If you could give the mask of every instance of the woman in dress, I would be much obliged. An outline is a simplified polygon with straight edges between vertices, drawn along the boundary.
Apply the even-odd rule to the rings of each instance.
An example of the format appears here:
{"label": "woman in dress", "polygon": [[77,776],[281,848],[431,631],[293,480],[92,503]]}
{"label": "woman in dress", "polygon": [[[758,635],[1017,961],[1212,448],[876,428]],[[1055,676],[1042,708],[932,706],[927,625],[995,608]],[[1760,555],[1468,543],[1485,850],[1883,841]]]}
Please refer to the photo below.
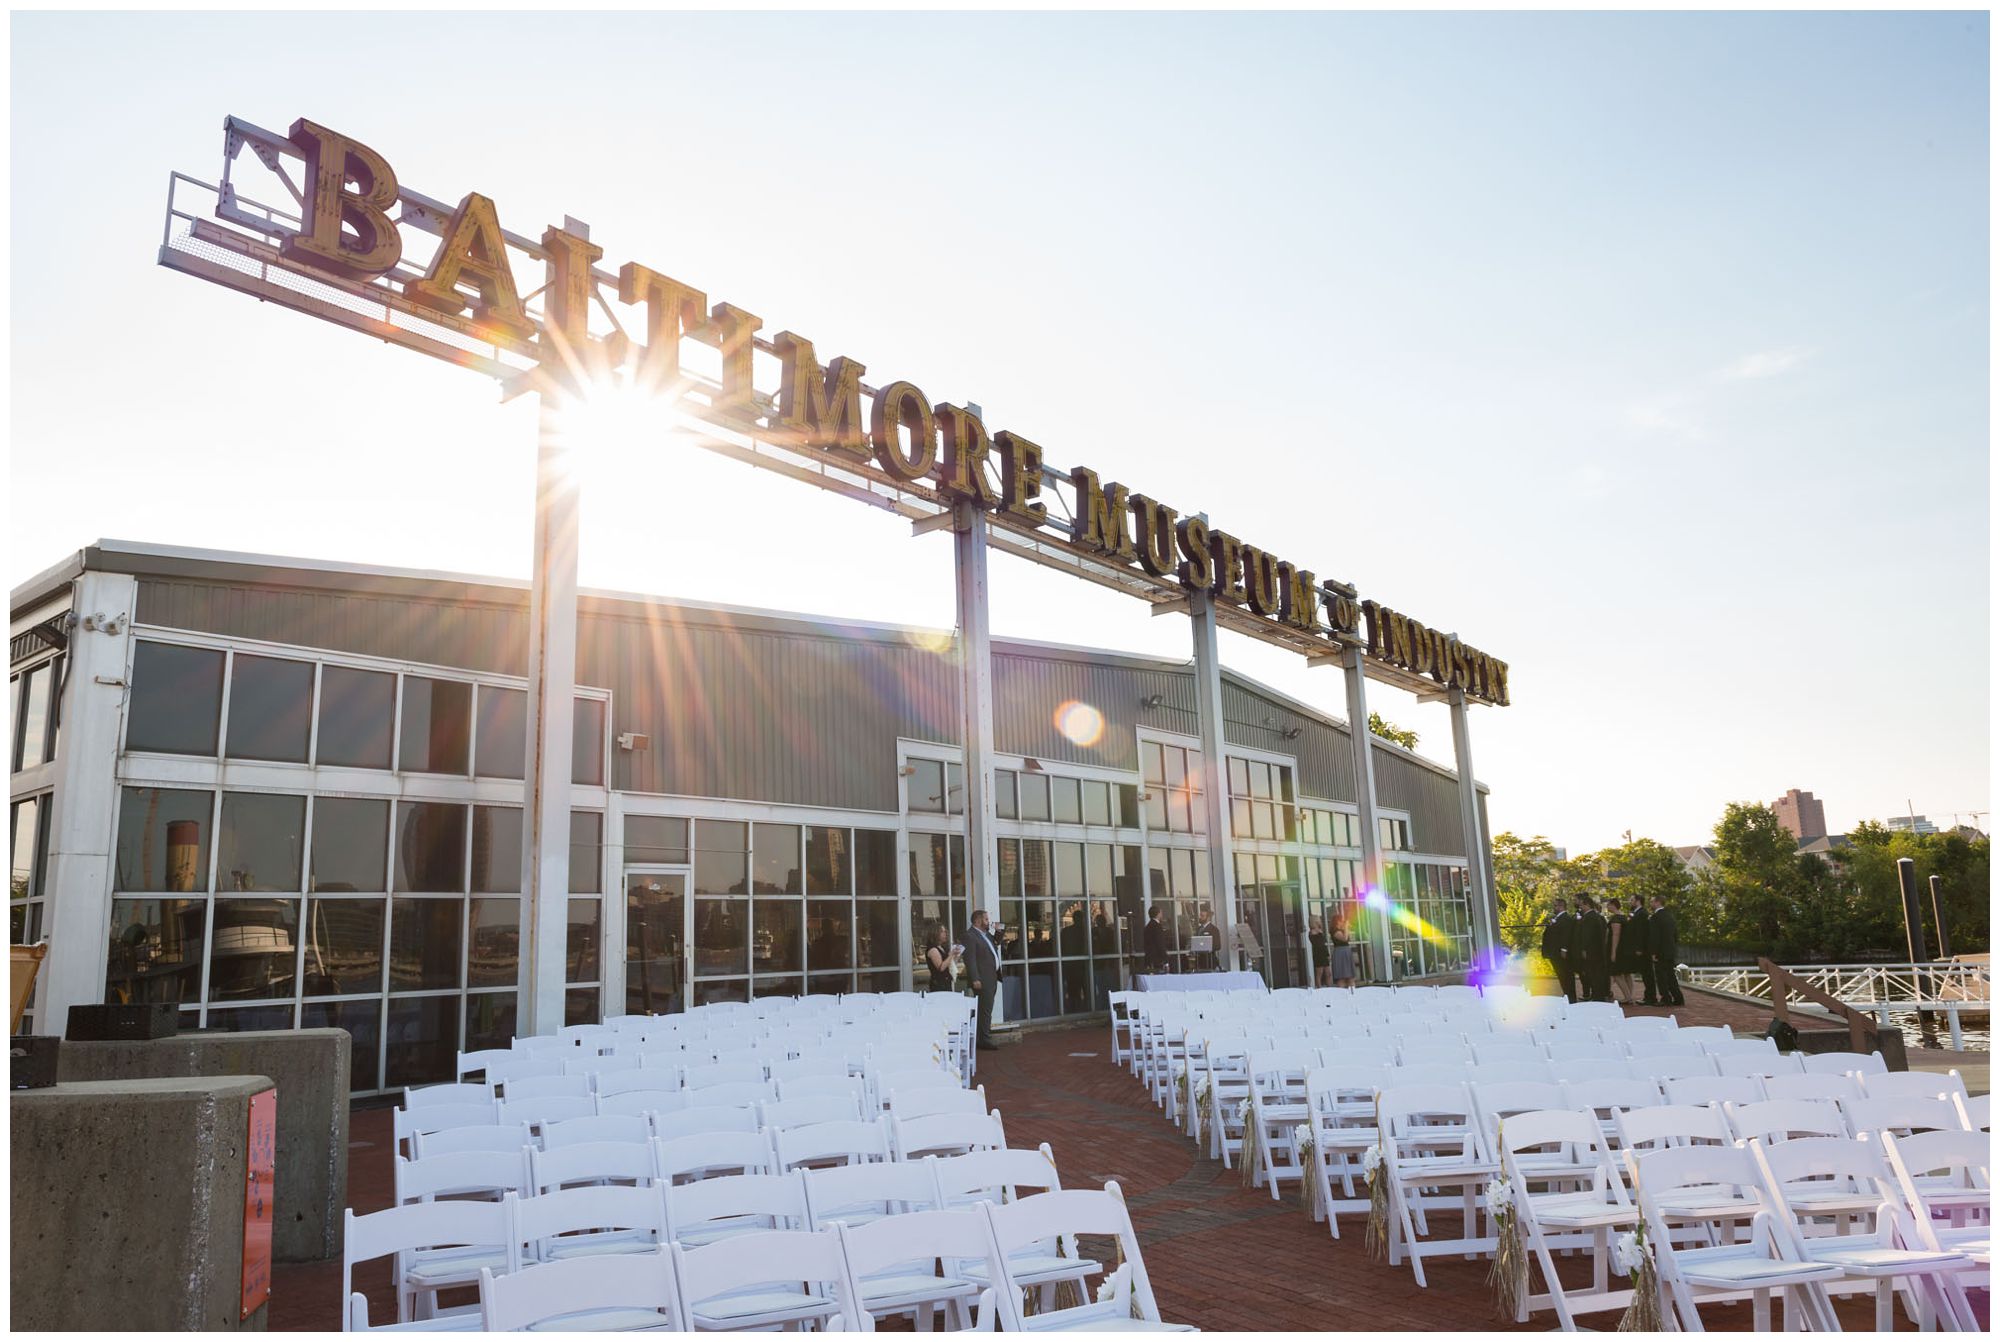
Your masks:
{"label": "woman in dress", "polygon": [[1631,957],[1631,948],[1624,938],[1626,916],[1614,901],[1607,901],[1607,907],[1612,910],[1608,919],[1608,954],[1610,970],[1610,989],[1612,1000],[1623,1004],[1634,1002],[1632,976],[1634,969]]}
{"label": "woman in dress", "polygon": [[1342,917],[1336,921],[1332,937],[1332,945],[1330,961],[1334,986],[1352,988],[1356,985],[1357,971],[1355,953],[1351,945],[1351,935],[1348,920]]}
{"label": "woman in dress", "polygon": [[1332,973],[1329,942],[1321,919],[1314,918],[1309,921],[1309,942],[1314,970],[1315,987],[1332,987]]}
{"label": "woman in dress", "polygon": [[929,987],[931,991],[949,992],[953,987],[953,972],[959,961],[958,948],[950,943],[948,930],[943,923],[934,924],[928,937],[925,955],[929,971]]}

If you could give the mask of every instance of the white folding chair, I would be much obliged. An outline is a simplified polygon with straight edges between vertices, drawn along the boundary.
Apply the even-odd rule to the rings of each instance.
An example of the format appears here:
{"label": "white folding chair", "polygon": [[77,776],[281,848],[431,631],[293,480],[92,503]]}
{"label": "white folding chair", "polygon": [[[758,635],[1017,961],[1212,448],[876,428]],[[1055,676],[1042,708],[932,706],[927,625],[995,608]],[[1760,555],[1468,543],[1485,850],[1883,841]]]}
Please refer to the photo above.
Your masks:
{"label": "white folding chair", "polygon": [[524,1151],[465,1151],[414,1159],[393,1157],[392,1184],[396,1205],[450,1199],[500,1200],[507,1193],[523,1193],[528,1187],[528,1163]]}
{"label": "white folding chair", "polygon": [[729,1174],[776,1174],[770,1134],[762,1131],[722,1131],[700,1133],[656,1140],[654,1151],[654,1161],[658,1177],[666,1184],[679,1184]]}
{"label": "white folding chair", "polygon": [[[1991,1289],[1992,1236],[1990,1176],[1991,1143],[1982,1133],[1941,1130],[1902,1136],[1884,1133],[1880,1143],[1909,1213],[1905,1242],[1912,1247],[1959,1253],[1971,1261],[1958,1285]],[[1958,1326],[1969,1330],[1982,1326],[1959,1291],[1953,1303]]]}
{"label": "white folding chair", "polygon": [[693,1090],[703,1090],[721,1084],[763,1083],[767,1078],[764,1065],[760,1062],[738,1060],[694,1064],[686,1067],[684,1087]]}
{"label": "white folding chair", "polygon": [[637,1088],[607,1092],[600,1091],[597,1097],[597,1111],[599,1115],[644,1116],[682,1112],[692,1108],[692,1098],[702,1092]]}
{"label": "white folding chair", "polygon": [[1673,1055],[1637,1057],[1631,1060],[1632,1075],[1663,1083],[1668,1080],[1718,1076],[1715,1061],[1705,1053],[1693,1055]]}
{"label": "white folding chair", "polygon": [[1887,1063],[1878,1052],[1863,1053],[1853,1052],[1828,1052],[1817,1054],[1803,1054],[1802,1061],[1806,1072],[1812,1074],[1828,1073],[1835,1074],[1855,1073],[1878,1074],[1888,1072]]}
{"label": "white folding chair", "polygon": [[602,1113],[594,1115],[551,1122],[544,1126],[541,1134],[542,1146],[551,1150],[566,1146],[600,1142],[644,1143],[652,1139],[650,1123],[644,1115]]}
{"label": "white folding chair", "polygon": [[939,1114],[913,1119],[890,1118],[891,1149],[896,1159],[907,1160],[930,1154],[940,1155],[1006,1148],[1006,1139],[999,1111],[995,1110],[985,1115]]}
{"label": "white folding chair", "polygon": [[1662,1083],[1661,1089],[1667,1104],[1688,1105],[1730,1102],[1753,1103],[1766,1099],[1760,1078],[1743,1076],[1725,1077],[1670,1078]]}
{"label": "white folding chair", "polygon": [[1622,1006],[1616,1003],[1597,1001],[1571,1003],[1564,1018],[1567,1023],[1599,1028],[1618,1029],[1628,1024]]}
{"label": "white folding chair", "polygon": [[550,1262],[577,1257],[655,1251],[664,1245],[666,1230],[665,1205],[659,1188],[651,1185],[627,1185],[558,1189],[514,1201],[513,1243],[520,1262]]}
{"label": "white folding chair", "polygon": [[1280,1047],[1251,1053],[1247,1063],[1250,1113],[1246,1127],[1256,1135],[1256,1158],[1252,1165],[1252,1185],[1268,1187],[1273,1201],[1281,1198],[1281,1184],[1303,1180],[1304,1170],[1294,1136],[1296,1129],[1310,1120],[1305,1077],[1318,1066],[1318,1051],[1302,1047]]}
{"label": "white folding chair", "polygon": [[697,1246],[679,1240],[672,1247],[676,1281],[692,1331],[763,1331],[775,1329],[863,1331],[873,1323],[852,1292],[837,1231],[755,1230]]}
{"label": "white folding chair", "polygon": [[[1974,1266],[1968,1257],[1934,1248],[1905,1245],[1900,1193],[1880,1147],[1839,1137],[1817,1137],[1772,1144],[1756,1138],[1747,1144],[1764,1177],[1778,1231],[1789,1238],[1796,1259],[1841,1268],[1844,1279],[1825,1284],[1830,1294],[1866,1289],[1875,1295],[1875,1331],[1892,1331],[1894,1291],[1901,1282],[1919,1327],[1928,1332],[1940,1318],[1950,1327],[1955,1323],[1962,1294],[1957,1277]],[[1822,1224],[1830,1214],[1835,1225]],[[1850,1218],[1861,1223],[1850,1229]]]}
{"label": "white folding chair", "polygon": [[438,1318],[434,1305],[437,1291],[480,1281],[481,1269],[509,1271],[518,1264],[510,1246],[512,1209],[508,1202],[444,1201],[397,1206],[358,1217],[350,1207],[344,1214],[342,1295],[346,1331],[385,1331],[396,1325],[371,1325],[366,1297],[353,1289],[354,1266],[379,1258],[392,1257],[391,1272],[397,1291],[397,1324],[428,1332],[441,1329],[476,1331],[481,1323],[477,1309]]}
{"label": "white folding chair", "polygon": [[1861,1098],[1861,1087],[1857,1077],[1845,1074],[1809,1072],[1795,1075],[1772,1076],[1764,1078],[1766,1096],[1772,1100],[1817,1100],[1838,1101]]}
{"label": "white folding chair", "polygon": [[1950,1097],[1958,1110],[1962,1123],[1967,1130],[1991,1133],[1992,1094],[1970,1097],[1958,1092]]}
{"label": "white folding chair", "polygon": [[889,1127],[886,1119],[854,1120],[850,1119],[779,1130],[773,1133],[777,1172],[835,1164],[853,1164],[889,1161],[891,1156]]}
{"label": "white folding chair", "polygon": [[503,1103],[561,1097],[566,1098],[586,1097],[592,1094],[591,1079],[585,1075],[563,1072],[558,1074],[509,1078],[500,1086]]}
{"label": "white folding chair", "polygon": [[648,1091],[671,1093],[681,1091],[679,1068],[651,1065],[648,1060],[642,1058],[642,1065],[626,1070],[600,1074],[596,1082],[596,1092],[600,1099],[600,1112],[604,1111],[602,1102],[606,1099],[629,1092]]}
{"label": "white folding chair", "polygon": [[1779,1076],[1795,1076],[1804,1074],[1802,1058],[1796,1054],[1741,1053],[1716,1056],[1718,1074],[1724,1077],[1743,1076],[1755,1077],[1760,1079]]}
{"label": "white folding chair", "polygon": [[699,1087],[690,1086],[687,1093],[689,1105],[710,1107],[727,1106],[753,1106],[776,1101],[776,1086],[768,1081],[751,1082],[721,1082]]}
{"label": "white folding chair", "polygon": [[703,1245],[761,1230],[803,1228],[808,1218],[801,1179],[797,1173],[784,1175],[756,1174],[727,1175],[666,1187],[670,1239],[679,1244]]}
{"label": "white folding chair", "polygon": [[669,1250],[662,1245],[643,1252],[590,1256],[535,1264],[501,1275],[482,1268],[479,1279],[482,1306],[474,1324],[489,1333],[549,1329],[561,1331],[686,1331],[690,1326],[680,1307]]}
{"label": "white folding chair", "polygon": [[[510,1049],[461,1050],[457,1054],[456,1079],[462,1082],[465,1077],[473,1073],[484,1074],[488,1065],[494,1062],[508,1060],[517,1056]],[[489,1076],[487,1083],[490,1092],[492,1080]]]}
{"label": "white folding chair", "polygon": [[808,1228],[822,1230],[841,1224],[861,1224],[884,1217],[931,1209],[939,1206],[933,1157],[918,1161],[858,1163],[801,1170],[808,1212]]}
{"label": "white folding chair", "polygon": [[[1493,1234],[1480,1234],[1480,1194],[1500,1169],[1485,1148],[1481,1118],[1464,1085],[1405,1085],[1391,1082],[1378,1094],[1377,1109],[1382,1157],[1377,1178],[1388,1178],[1389,1230],[1388,1260],[1395,1267],[1408,1255],[1417,1285],[1428,1286],[1421,1261],[1431,1255],[1490,1253],[1496,1245]],[[1463,1215],[1460,1236],[1447,1240],[1429,1238],[1428,1213],[1455,1208]]]}
{"label": "white folding chair", "polygon": [[456,1128],[489,1127],[500,1122],[497,1103],[489,1100],[485,1102],[437,1104],[412,1109],[398,1108],[392,1112],[392,1131],[396,1149],[400,1151],[407,1140],[413,1144],[417,1136]]}
{"label": "white folding chair", "polygon": [[1600,1078],[1562,1083],[1563,1107],[1586,1112],[1595,1118],[1608,1148],[1615,1148],[1618,1144],[1615,1116],[1618,1110],[1653,1107],[1663,1102],[1657,1085],[1652,1080],[1629,1078]]}
{"label": "white folding chair", "polygon": [[[1841,1268],[1799,1261],[1775,1226],[1761,1175],[1749,1151],[1739,1146],[1691,1145],[1641,1152],[1632,1156],[1636,1198],[1646,1224],[1647,1247],[1653,1255],[1662,1302],[1662,1315],[1683,1331],[1703,1331],[1700,1303],[1751,1293],[1754,1329],[1770,1332],[1772,1292],[1783,1294],[1787,1328],[1839,1331],[1824,1285],[1842,1276]],[[1721,1189],[1725,1218],[1749,1220],[1748,1234],[1718,1243],[1678,1246],[1670,1224],[1692,1200],[1711,1196]]]}
{"label": "white folding chair", "polygon": [[474,1105],[490,1103],[494,1099],[493,1088],[489,1083],[468,1083],[460,1082],[405,1089],[403,1099],[404,1107],[412,1111],[443,1105],[465,1104]]}
{"label": "white folding chair", "polygon": [[1840,1102],[1852,1133],[1858,1136],[1891,1132],[1899,1134],[1936,1130],[1963,1130],[1957,1109],[1949,1100],[1940,1095],[1927,1097],[1896,1097],[1878,1096]]}
{"label": "white folding chair", "polygon": [[755,1108],[734,1106],[701,1106],[669,1111],[655,1110],[651,1112],[654,1134],[658,1138],[667,1139],[707,1132],[739,1131],[750,1132],[759,1130]]}
{"label": "white folding chair", "polygon": [[[1631,1297],[1630,1288],[1612,1289],[1609,1283],[1609,1234],[1636,1224],[1639,1216],[1612,1161],[1599,1124],[1590,1113],[1560,1109],[1516,1113],[1501,1128],[1497,1150],[1524,1245],[1540,1270],[1545,1291],[1534,1294],[1531,1279],[1523,1284],[1517,1322],[1542,1309],[1553,1309],[1562,1331],[1575,1331],[1575,1315],[1625,1308]],[[1555,1270],[1554,1251],[1587,1247],[1592,1255],[1592,1278],[1589,1290],[1570,1291]]]}
{"label": "white folding chair", "polygon": [[648,1187],[657,1181],[658,1175],[651,1142],[605,1141],[568,1145],[547,1149],[530,1149],[528,1154],[529,1190],[538,1195],[577,1185],[627,1184]]}
{"label": "white folding chair", "polygon": [[886,1097],[886,1108],[891,1115],[904,1118],[915,1118],[944,1113],[961,1113],[982,1114],[990,1112],[984,1085],[969,1090],[953,1087],[926,1087],[913,1091],[896,1091]]}
{"label": "white folding chair", "polygon": [[454,1128],[413,1134],[412,1158],[422,1159],[433,1156],[472,1151],[497,1152],[520,1152],[533,1144],[533,1137],[525,1124],[495,1125],[461,1128]]}
{"label": "white folding chair", "polygon": [[[868,1101],[866,1078],[847,1075],[844,1071],[839,1074],[809,1074],[779,1079],[775,1082],[781,1101],[823,1095],[841,1095],[849,1097],[855,1102],[858,1112]],[[845,1066],[837,1058],[830,1061],[837,1066]],[[950,1094],[948,1090],[931,1093]]]}
{"label": "white folding chair", "polygon": [[538,1130],[544,1125],[559,1121],[595,1115],[598,1111],[596,1097],[587,1094],[579,1096],[553,1096],[516,1100],[503,1099],[498,1102],[498,1121],[502,1123],[523,1122]]}
{"label": "white folding chair", "polygon": [[[1143,1263],[1143,1255],[1117,1184],[1113,1181],[1101,1191],[1080,1189],[1048,1192],[1005,1204],[984,1203],[991,1243],[989,1258],[1000,1272],[994,1291],[1000,1325],[1009,1332],[1046,1331],[1190,1331],[1186,1327],[1163,1322]],[[1115,1237],[1123,1262],[1111,1275],[1102,1299],[1092,1298],[1078,1276],[1077,1305],[1059,1307],[1054,1283],[1036,1281],[1038,1273],[1023,1266],[1042,1263],[1047,1256],[1037,1250],[1048,1242],[1071,1243],[1080,1235]],[[1023,1311],[1023,1292],[1031,1286],[1038,1288],[1040,1309],[1030,1316]],[[1102,1271],[1097,1264],[1078,1259],[1073,1266],[1089,1275]]]}
{"label": "white folding chair", "polygon": [[1767,1100],[1743,1103],[1727,1101],[1722,1104],[1725,1122],[1738,1140],[1761,1139],[1769,1143],[1780,1143],[1797,1138],[1818,1137],[1852,1138],[1846,1120],[1836,1102],[1824,1100]]}
{"label": "white folding chair", "polygon": [[[929,1331],[940,1313],[954,1332],[974,1329],[974,1304],[978,1301],[982,1330],[991,1330],[993,1312],[991,1292],[983,1283],[992,1278],[991,1241],[986,1219],[977,1208],[951,1211],[926,1210],[888,1216],[857,1223],[835,1222],[847,1268],[851,1294],[874,1319],[909,1315],[916,1331]],[[984,1279],[956,1272],[956,1262],[985,1261],[989,1269]]]}
{"label": "white folding chair", "polygon": [[1915,1071],[1862,1074],[1861,1081],[1864,1097],[1872,1099],[1929,1098],[1968,1093],[1961,1075],[1955,1068],[1943,1073]]}

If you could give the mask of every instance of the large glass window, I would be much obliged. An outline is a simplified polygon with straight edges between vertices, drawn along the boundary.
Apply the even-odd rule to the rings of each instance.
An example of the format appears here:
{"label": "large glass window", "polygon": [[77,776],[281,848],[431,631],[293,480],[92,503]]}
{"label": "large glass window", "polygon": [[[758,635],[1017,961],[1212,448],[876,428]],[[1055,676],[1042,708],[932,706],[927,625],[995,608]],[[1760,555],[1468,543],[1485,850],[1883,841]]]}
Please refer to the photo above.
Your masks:
{"label": "large glass window", "polygon": [[396,677],[387,673],[330,665],[322,667],[316,757],[320,765],[381,769],[391,768],[395,706]]}
{"label": "large glass window", "polygon": [[468,987],[512,986],[517,982],[521,927],[521,900],[512,898],[476,899],[469,901],[470,951],[468,970]]}
{"label": "large glass window", "polygon": [[393,903],[390,960],[390,988],[392,992],[452,989],[460,986],[460,929],[466,902],[443,898],[397,898]]}
{"label": "large glass window", "polygon": [[1174,833],[1198,833],[1203,831],[1200,797],[1202,761],[1199,751],[1156,741],[1142,741],[1140,745],[1145,819],[1147,828]]}
{"label": "large glass window", "polygon": [[944,813],[946,809],[945,773],[943,761],[918,758],[910,760],[907,766],[910,770],[907,787],[908,807],[909,812]]}
{"label": "large glass window", "polygon": [[482,684],[478,689],[477,707],[476,774],[481,777],[523,779],[526,744],[526,695],[524,691]]}
{"label": "large glass window", "polygon": [[466,888],[466,806],[456,804],[425,802],[400,802],[397,807],[397,830],[394,892],[463,892]]}
{"label": "large glass window", "polygon": [[157,892],[204,892],[208,885],[208,838],[215,796],[208,791],[125,787],[120,808],[117,854],[117,888],[122,891]]}
{"label": "large glass window", "polygon": [[237,653],[231,669],[226,753],[229,758],[306,763],[312,721],[313,663]]}
{"label": "large glass window", "polygon": [[[208,1000],[291,998],[294,994],[300,899],[216,899],[210,947]],[[285,1010],[282,1024],[268,1027],[244,1024],[241,1028],[290,1028],[290,1009]]]}
{"label": "large glass window", "polygon": [[386,889],[389,802],[382,800],[320,796],[313,803],[312,888],[316,892],[381,891]]}
{"label": "large glass window", "polygon": [[473,688],[469,683],[406,675],[403,679],[403,699],[398,767],[407,772],[453,774],[463,775],[468,772]]}
{"label": "large glass window", "polygon": [[[314,897],[310,900],[305,933],[305,968],[304,991],[306,996],[335,996],[367,993],[380,994],[382,985],[385,900],[381,898]],[[373,1089],[373,1059],[365,1066],[357,1053],[353,1066],[358,1089]]]}
{"label": "large glass window", "polygon": [[53,685],[59,674],[59,660],[42,663],[21,675],[16,689],[20,697],[14,700],[19,728],[12,766],[15,771],[43,763],[54,756],[54,737],[51,707]]}
{"label": "large glass window", "polygon": [[604,756],[606,741],[606,722],[608,706],[603,700],[579,698],[574,701],[573,736],[573,760],[572,783],[601,786],[604,782]]}
{"label": "large glass window", "polygon": [[603,886],[601,877],[604,817],[600,812],[572,811],[570,819],[568,885],[569,892],[575,894],[600,894]]}
{"label": "large glass window", "polygon": [[1238,838],[1293,841],[1299,837],[1296,809],[1293,804],[1292,770],[1286,765],[1230,756],[1227,773],[1230,793],[1231,833]]}
{"label": "large glass window", "polygon": [[522,887],[521,870],[523,847],[523,812],[520,807],[480,806],[474,807],[471,864],[471,889],[476,893],[519,893]]}
{"label": "large glass window", "polygon": [[140,640],[135,649],[129,699],[126,744],[127,750],[215,756],[221,709],[224,654],[218,650]]}
{"label": "large glass window", "polygon": [[678,817],[627,815],[624,824],[624,861],[629,864],[680,864],[688,861],[688,820]]}
{"label": "large glass window", "polygon": [[114,1004],[199,1002],[206,935],[206,899],[119,899],[113,900],[107,968],[106,1002]]}
{"label": "large glass window", "polygon": [[306,797],[301,796],[231,792],[223,795],[216,884],[219,891],[300,891],[301,885]]}

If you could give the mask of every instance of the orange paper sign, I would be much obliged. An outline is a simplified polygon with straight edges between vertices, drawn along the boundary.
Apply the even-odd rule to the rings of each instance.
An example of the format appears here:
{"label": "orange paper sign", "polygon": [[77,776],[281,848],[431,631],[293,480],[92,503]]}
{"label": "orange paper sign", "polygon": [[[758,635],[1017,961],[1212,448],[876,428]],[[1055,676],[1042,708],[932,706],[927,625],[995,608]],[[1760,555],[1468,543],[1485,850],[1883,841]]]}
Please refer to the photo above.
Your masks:
{"label": "orange paper sign", "polygon": [[274,1212],[276,1097],[274,1088],[251,1096],[248,1116],[242,1269],[242,1317],[246,1319],[268,1301],[271,1279]]}

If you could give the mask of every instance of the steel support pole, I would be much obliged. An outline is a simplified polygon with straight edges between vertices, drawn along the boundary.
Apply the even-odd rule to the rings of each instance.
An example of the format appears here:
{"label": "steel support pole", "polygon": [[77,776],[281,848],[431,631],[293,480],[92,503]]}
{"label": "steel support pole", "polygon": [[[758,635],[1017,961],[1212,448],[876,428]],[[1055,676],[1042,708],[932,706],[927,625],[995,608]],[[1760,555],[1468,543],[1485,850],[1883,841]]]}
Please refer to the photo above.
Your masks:
{"label": "steel support pole", "polygon": [[[1194,651],[1195,688],[1200,742],[1203,757],[1202,800],[1210,885],[1226,945],[1215,948],[1216,963],[1229,970],[1241,969],[1236,952],[1236,931],[1239,921],[1227,824],[1225,748],[1221,676],[1215,614],[1211,596],[1205,592],[1193,592],[1188,599]],[[1286,948],[1264,946],[1267,966]]]}
{"label": "steel support pole", "polygon": [[[1899,858],[1896,863],[1900,892],[1906,924],[1906,938],[1913,969],[1913,977],[1919,1002],[1928,998],[1927,977],[1923,964],[1930,958],[1916,882],[1913,858]],[[1920,1010],[1918,1014],[1920,1033],[1925,1039],[1935,1039],[1935,1025],[1931,1012]]]}
{"label": "steel support pole", "polygon": [[[1499,923],[1496,896],[1488,879],[1485,836],[1480,821],[1475,775],[1473,771],[1469,733],[1469,711],[1463,688],[1452,688],[1449,699],[1456,767],[1458,774],[1462,833],[1468,862],[1469,895],[1486,960],[1490,962],[1500,948]],[[1483,958],[1475,955],[1475,965]]]}
{"label": "steel support pole", "polygon": [[1948,942],[1948,932],[1942,910],[1941,877],[1933,873],[1928,879],[1934,924],[1937,938],[1936,953],[1938,959],[1947,960],[1951,958]]}
{"label": "steel support pole", "polygon": [[529,933],[521,960],[522,987],[519,1035],[554,1035],[564,1027],[570,813],[577,634],[577,554],[579,503],[576,480],[564,461],[560,422],[561,392],[547,387],[540,394],[533,577],[529,615],[528,709],[523,830],[522,887]]}
{"label": "steel support pole", "polygon": [[[968,910],[985,908],[996,921],[1000,918],[997,848],[995,844],[993,690],[990,644],[988,567],[989,555],[987,514],[969,503],[955,504],[953,521],[960,656],[967,858]],[[951,928],[954,939],[962,929]]]}
{"label": "steel support pole", "polygon": [[[1353,753],[1362,855],[1362,897],[1380,890],[1384,873],[1377,802],[1363,650],[1350,648],[1343,663],[1351,745]],[[1390,952],[1389,913],[1380,902],[1369,906],[1374,977],[1383,982],[1396,978]]]}

